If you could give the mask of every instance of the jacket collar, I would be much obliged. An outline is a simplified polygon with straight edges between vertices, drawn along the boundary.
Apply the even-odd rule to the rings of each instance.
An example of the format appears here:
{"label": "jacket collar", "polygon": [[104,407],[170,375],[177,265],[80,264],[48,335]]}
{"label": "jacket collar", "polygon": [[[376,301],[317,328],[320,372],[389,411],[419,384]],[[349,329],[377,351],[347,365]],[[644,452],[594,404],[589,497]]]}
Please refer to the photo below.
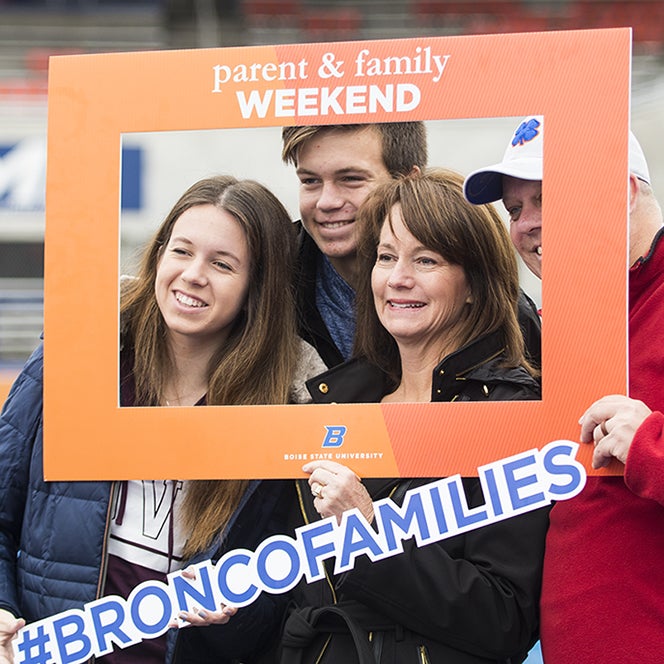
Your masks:
{"label": "jacket collar", "polygon": [[380,401],[387,391],[387,377],[381,369],[365,360],[355,358],[336,366],[306,382],[307,388],[311,394],[314,403],[375,403]]}
{"label": "jacket collar", "polygon": [[[460,391],[460,384],[471,378],[478,378],[477,372],[486,373],[487,369],[486,364],[500,355],[504,349],[499,332],[494,332],[477,339],[447,356],[437,365],[433,372],[432,387],[432,401],[443,401],[454,400],[455,394]],[[495,375],[495,371],[489,370],[490,375]]]}
{"label": "jacket collar", "polygon": [[[533,381],[522,369],[502,369],[498,374],[495,367],[495,363],[504,351],[500,333],[495,332],[483,336],[447,356],[435,367],[432,377],[432,401],[451,401],[463,388],[464,382],[468,380],[495,382],[498,377],[505,382],[524,383]],[[387,392],[389,382],[386,374],[379,368],[363,359],[352,359],[306,382],[314,403],[378,403]]]}

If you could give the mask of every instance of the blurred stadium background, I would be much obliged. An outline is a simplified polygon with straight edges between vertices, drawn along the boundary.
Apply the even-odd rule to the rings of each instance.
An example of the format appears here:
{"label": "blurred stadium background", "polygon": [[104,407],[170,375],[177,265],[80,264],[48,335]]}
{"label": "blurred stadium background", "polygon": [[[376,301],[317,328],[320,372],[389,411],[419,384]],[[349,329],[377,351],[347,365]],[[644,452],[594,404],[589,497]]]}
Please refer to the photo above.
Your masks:
{"label": "blurred stadium background", "polygon": [[[39,340],[43,317],[43,251],[47,110],[47,76],[49,55],[288,43],[616,27],[631,26],[633,31],[632,127],[645,148],[658,197],[664,202],[664,76],[664,1],[658,0],[368,0],[362,2],[291,0],[0,0],[0,404],[4,398],[8,385]],[[180,192],[197,178],[232,167],[236,175],[262,179],[271,185],[293,214],[297,215],[293,176],[279,161],[279,130],[271,129],[247,133],[188,136],[184,131],[159,140],[149,135],[123,137],[123,152],[127,181],[123,191],[123,254],[128,256],[171,207],[170,191]],[[466,172],[479,165],[450,160],[449,155],[467,152],[453,149],[458,126],[431,126],[432,163],[444,163]],[[506,119],[493,135],[474,131],[485,155],[500,155],[515,121]],[[271,156],[257,173],[255,156],[244,165],[237,155],[254,152],[236,147],[248,141],[266,146]],[[537,284],[530,282],[525,286],[537,300]],[[537,647],[527,662],[541,662]],[[446,146],[439,156],[435,146]]]}
{"label": "blurred stadium background", "polygon": [[[661,122],[664,100],[664,4],[663,0],[368,0],[362,2],[301,0],[0,0],[0,386],[15,374],[39,340],[43,314],[43,251],[47,113],[47,76],[49,55],[308,42],[492,33],[630,26],[633,30],[632,126],[643,145],[660,199],[664,201],[664,134]],[[273,188],[296,217],[294,175],[280,163],[278,129],[216,136],[173,135],[160,141],[148,134],[123,137],[123,220],[123,255],[129,255],[173,204],[169,193],[182,190],[197,178],[232,167],[236,175],[260,179]],[[464,163],[465,148],[455,151],[456,128],[432,127],[432,163],[445,164],[466,172],[483,163]],[[499,156],[515,122],[511,119],[495,126],[495,135],[472,132],[482,144],[482,154]],[[243,165],[237,155],[254,153],[234,148],[238,143],[246,147],[246,143],[267,146],[271,156],[257,172],[255,158]],[[525,287],[538,300],[537,285],[530,282]]]}

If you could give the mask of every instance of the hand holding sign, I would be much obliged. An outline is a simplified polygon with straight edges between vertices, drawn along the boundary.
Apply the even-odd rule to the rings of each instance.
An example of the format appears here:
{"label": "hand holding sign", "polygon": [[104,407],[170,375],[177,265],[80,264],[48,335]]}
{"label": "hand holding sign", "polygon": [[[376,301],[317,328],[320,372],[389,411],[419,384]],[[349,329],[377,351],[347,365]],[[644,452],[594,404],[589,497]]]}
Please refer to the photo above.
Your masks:
{"label": "hand holding sign", "polygon": [[[190,611],[184,610],[178,614],[179,621],[171,624],[172,627],[200,626],[208,626],[214,624],[225,624],[236,614],[238,609],[221,603],[219,611],[209,611],[202,608],[194,608]],[[182,571],[182,575],[185,579],[196,580],[196,567],[190,567]]]}
{"label": "hand holding sign", "polygon": [[321,517],[335,516],[340,524],[343,511],[354,508],[358,509],[370,524],[373,520],[374,516],[372,499],[358,476],[348,467],[332,461],[322,460],[308,463],[303,466],[303,471],[309,474],[309,483],[315,500],[314,504]]}
{"label": "hand holding sign", "polygon": [[0,664],[13,664],[14,660],[11,647],[11,643],[20,629],[25,625],[25,621],[20,618],[16,618],[9,612],[0,608]]}

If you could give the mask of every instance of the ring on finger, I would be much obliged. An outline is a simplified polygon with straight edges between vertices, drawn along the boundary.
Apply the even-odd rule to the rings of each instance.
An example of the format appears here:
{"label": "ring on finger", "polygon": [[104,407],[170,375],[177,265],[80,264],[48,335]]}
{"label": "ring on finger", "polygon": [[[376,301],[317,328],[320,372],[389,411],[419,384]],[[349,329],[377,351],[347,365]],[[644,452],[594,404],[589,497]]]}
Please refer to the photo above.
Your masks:
{"label": "ring on finger", "polygon": [[312,488],[312,493],[315,498],[322,498],[322,486],[323,485],[317,484],[315,488]]}
{"label": "ring on finger", "polygon": [[600,424],[600,429],[604,436],[607,436],[609,433],[607,429],[606,428],[606,421],[602,421]]}

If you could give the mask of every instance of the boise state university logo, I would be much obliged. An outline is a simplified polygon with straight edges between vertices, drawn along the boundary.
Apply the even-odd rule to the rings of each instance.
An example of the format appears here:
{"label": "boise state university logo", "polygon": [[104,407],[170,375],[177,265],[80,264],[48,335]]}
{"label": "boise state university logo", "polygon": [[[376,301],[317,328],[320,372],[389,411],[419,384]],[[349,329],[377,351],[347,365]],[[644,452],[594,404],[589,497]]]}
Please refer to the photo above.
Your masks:
{"label": "boise state university logo", "polygon": [[329,426],[325,426],[327,432],[322,444],[322,448],[337,448],[342,446],[347,431],[347,427],[342,425],[336,426]]}

